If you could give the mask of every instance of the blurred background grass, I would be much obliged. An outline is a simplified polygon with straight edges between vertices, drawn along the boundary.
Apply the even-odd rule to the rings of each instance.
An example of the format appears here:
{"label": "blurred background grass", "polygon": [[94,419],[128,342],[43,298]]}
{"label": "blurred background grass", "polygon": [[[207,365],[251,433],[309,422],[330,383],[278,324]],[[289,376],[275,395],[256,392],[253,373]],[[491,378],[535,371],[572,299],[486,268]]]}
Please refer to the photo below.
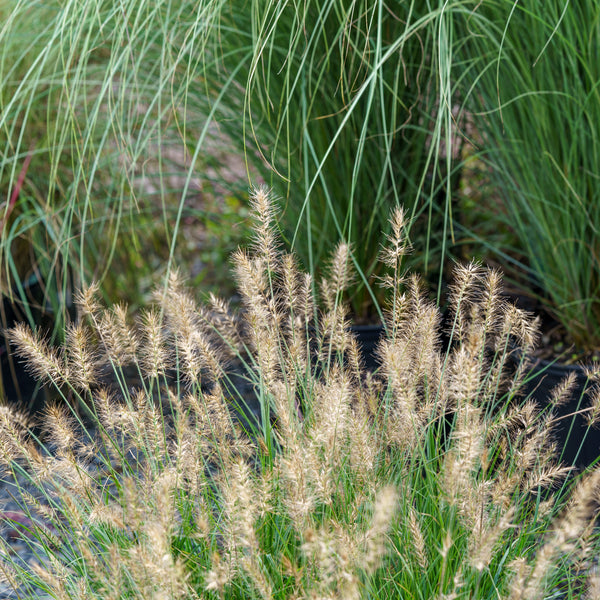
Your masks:
{"label": "blurred background grass", "polygon": [[176,264],[202,290],[231,294],[228,254],[247,234],[246,201],[248,185],[267,181],[281,199],[281,232],[312,273],[319,274],[323,259],[341,237],[352,242],[360,281],[352,298],[356,320],[377,318],[379,289],[372,284],[381,237],[391,207],[402,203],[411,217],[410,238],[419,250],[406,265],[426,275],[440,300],[447,262],[475,255],[503,266],[518,289],[540,300],[580,347],[597,346],[600,332],[598,245],[599,214],[597,140],[600,105],[598,89],[599,8],[594,4],[534,0],[526,6],[506,0],[386,3],[373,0],[316,0],[303,3],[264,0],[220,1],[27,2],[0,0],[0,220],[0,283],[3,295],[18,303],[33,325],[44,311],[60,332],[73,289],[96,279],[111,301],[125,300],[134,307],[144,304],[153,282]]}

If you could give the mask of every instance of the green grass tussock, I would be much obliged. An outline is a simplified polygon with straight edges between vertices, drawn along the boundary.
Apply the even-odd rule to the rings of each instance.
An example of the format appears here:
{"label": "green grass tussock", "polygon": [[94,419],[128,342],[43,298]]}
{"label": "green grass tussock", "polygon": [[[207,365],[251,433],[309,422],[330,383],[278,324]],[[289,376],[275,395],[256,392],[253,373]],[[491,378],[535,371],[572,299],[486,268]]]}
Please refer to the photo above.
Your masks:
{"label": "green grass tussock", "polygon": [[481,138],[477,154],[486,162],[493,185],[492,198],[483,197],[484,219],[489,218],[495,226],[513,232],[511,243],[493,242],[480,231],[474,232],[491,256],[501,256],[506,269],[524,288],[536,294],[581,350],[593,350],[597,345],[600,332],[600,264],[598,260],[600,212],[600,196],[598,190],[598,123],[600,119],[600,97],[598,86],[600,75],[600,7],[595,3],[532,2],[527,6],[509,1],[482,2],[473,16],[465,43],[457,56],[457,64],[470,64],[464,75],[465,105],[469,107]]}
{"label": "green grass tussock", "polygon": [[[312,274],[321,269],[340,236],[355,244],[354,260],[362,286],[355,288],[354,310],[360,312],[373,301],[365,285],[375,268],[380,233],[393,206],[406,205],[425,238],[425,268],[436,268],[448,240],[436,237],[437,229],[449,233],[451,190],[456,180],[451,135],[453,85],[447,63],[451,56],[454,19],[463,24],[470,13],[462,2],[429,3],[409,2],[388,6],[368,0],[345,3],[321,0],[301,4],[285,2],[224,2],[220,0],[140,2],[23,2],[8,0],[0,3],[0,174],[2,237],[0,244],[0,272],[4,290],[27,303],[26,282],[32,277],[44,287],[44,303],[51,303],[61,330],[65,300],[77,288],[99,280],[103,290],[140,304],[149,278],[184,251],[181,231],[187,219],[199,219],[208,230],[217,221],[222,238],[232,234],[225,219],[215,215],[209,199],[224,184],[232,195],[244,188],[227,170],[227,156],[244,156],[242,171],[256,169],[274,187],[285,189],[284,234]],[[140,251],[154,257],[152,264],[138,259]],[[193,197],[200,192],[207,197],[198,208]]]}

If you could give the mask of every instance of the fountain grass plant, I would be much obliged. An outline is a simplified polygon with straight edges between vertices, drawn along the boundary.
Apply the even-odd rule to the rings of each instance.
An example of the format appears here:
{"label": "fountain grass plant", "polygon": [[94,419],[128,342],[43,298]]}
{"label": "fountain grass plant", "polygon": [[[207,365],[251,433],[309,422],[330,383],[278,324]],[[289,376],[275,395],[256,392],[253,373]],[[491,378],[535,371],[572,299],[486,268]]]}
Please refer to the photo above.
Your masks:
{"label": "fountain grass plant", "polygon": [[[208,106],[215,98],[204,97],[202,113],[187,108],[199,104],[188,97],[192,94],[204,95],[203,68],[215,58],[216,50],[205,52],[205,46],[218,35],[215,21],[223,4],[217,1],[149,3],[129,0],[117,6],[110,2],[27,2],[1,0],[0,11],[0,292],[22,301],[26,310],[31,302],[24,287],[30,277],[42,287],[43,297],[35,300],[53,311],[57,328],[64,329],[65,310],[74,290],[95,280],[102,283],[102,291],[137,305],[147,301],[145,283],[172,260],[182,220],[216,218],[192,200],[202,191],[210,195],[214,181],[223,181],[219,140],[211,139],[213,114]],[[227,187],[233,194],[239,177]],[[26,312],[32,327],[37,321]],[[246,185],[237,188],[242,197]],[[179,258],[186,251],[182,243]]]}
{"label": "fountain grass plant", "polygon": [[[139,305],[146,290],[143,284],[181,253],[181,225],[184,218],[210,219],[211,214],[190,208],[190,194],[224,180],[220,150],[225,146],[232,155],[246,157],[249,172],[253,163],[275,188],[286,189],[285,234],[314,274],[341,237],[355,243],[354,257],[362,283],[362,299],[371,302],[364,286],[377,263],[378,238],[392,206],[406,205],[425,238],[422,271],[439,266],[450,227],[453,161],[451,64],[454,19],[465,21],[471,12],[464,2],[404,2],[391,6],[369,0],[342,2],[322,0],[302,4],[285,2],[225,2],[221,0],[140,2],[44,1],[2,0],[0,36],[0,267],[2,291],[29,303],[21,284],[32,274],[44,289],[42,304],[53,306],[58,328],[66,318],[64,301],[77,288],[99,280],[103,292]],[[360,298],[355,300],[355,313],[366,310]],[[156,261],[138,261],[140,252]]]}
{"label": "fountain grass plant", "polygon": [[[354,244],[353,260],[360,282],[353,290],[352,306],[356,314],[372,311],[377,289],[369,288],[369,279],[380,266],[377,260],[380,232],[387,229],[387,216],[392,207],[403,205],[411,215],[412,238],[423,238],[423,253],[416,257],[422,272],[432,269],[438,276],[450,235],[452,182],[457,163],[453,153],[457,140],[451,133],[453,84],[449,77],[452,60],[454,21],[465,22],[470,14],[463,2],[403,2],[392,5],[365,0],[342,3],[329,0],[318,0],[304,4],[250,2],[251,11],[224,11],[222,25],[223,46],[232,52],[222,58],[226,73],[232,72],[235,65],[242,65],[245,96],[229,95],[222,102],[235,117],[222,123],[231,138],[245,136],[273,170],[269,180],[276,189],[285,188],[286,201],[281,221],[286,238],[312,274],[319,271],[340,238]],[[211,75],[209,85],[220,86],[224,76]]]}
{"label": "fountain grass plant", "polygon": [[[283,252],[274,221],[277,208],[265,188],[253,194],[256,235],[251,248],[234,254],[233,265],[244,308],[235,318],[216,296],[201,308],[175,273],[156,293],[157,304],[132,322],[122,304],[104,308],[93,285],[78,297],[79,318],[68,327],[65,346],[54,348],[23,324],[10,330],[10,338],[32,371],[57,389],[63,401],[48,406],[37,426],[11,406],[0,410],[0,456],[5,476],[34,487],[22,495],[22,507],[34,523],[43,516],[48,526],[33,526],[22,536],[39,558],[35,564],[23,566],[6,545],[0,566],[3,578],[30,599],[44,593],[55,599],[290,598],[542,598],[554,593],[580,599],[598,589],[596,518],[600,485],[599,469],[574,478],[555,460],[553,406],[563,401],[566,390],[558,390],[544,410],[518,392],[526,374],[524,358],[536,339],[535,322],[500,298],[500,274],[472,265],[457,267],[451,294],[450,346],[442,347],[440,310],[428,298],[418,277],[404,272],[402,261],[407,251],[405,213],[395,210],[381,259],[389,271],[381,281],[389,294],[385,315],[386,335],[378,347],[379,370],[366,372],[344,300],[352,283],[351,246],[340,243],[315,296],[311,276],[302,272],[294,256]],[[237,393],[233,374],[242,374],[253,396]]]}
{"label": "fountain grass plant", "polygon": [[597,348],[600,337],[600,247],[599,138],[597,125],[600,120],[600,6],[596,3],[533,2],[526,5],[508,1],[482,2],[470,21],[469,34],[456,62],[470,64],[471,68],[464,74],[465,106],[475,114],[474,121],[482,138],[479,148],[481,158],[486,161],[494,186],[493,203],[481,199],[481,220],[491,220],[497,227],[514,233],[512,247],[492,242],[475,230],[488,255],[500,256],[508,274],[530,293],[535,293],[582,351]]}

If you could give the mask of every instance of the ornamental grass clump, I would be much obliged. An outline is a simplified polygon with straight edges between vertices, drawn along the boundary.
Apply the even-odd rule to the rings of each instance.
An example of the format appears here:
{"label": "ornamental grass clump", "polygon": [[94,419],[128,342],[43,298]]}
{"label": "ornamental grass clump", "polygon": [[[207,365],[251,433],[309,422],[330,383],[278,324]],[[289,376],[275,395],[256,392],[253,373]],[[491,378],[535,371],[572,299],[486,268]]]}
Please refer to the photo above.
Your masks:
{"label": "ornamental grass clump", "polygon": [[276,209],[268,190],[258,189],[253,196],[257,235],[250,249],[237,251],[232,261],[244,308],[235,317],[225,302],[213,297],[201,308],[176,273],[156,292],[156,304],[133,322],[122,305],[106,308],[97,301],[98,290],[91,286],[78,297],[79,313],[63,348],[51,348],[38,334],[20,326],[9,332],[13,344],[35,374],[54,386],[61,398],[36,421],[8,406],[0,411],[0,456],[5,478],[17,480],[23,510],[34,524],[22,537],[38,558],[26,565],[5,546],[0,567],[4,580],[26,597],[121,599],[228,598],[541,598],[556,592],[579,598],[598,587],[595,559],[599,547],[594,527],[600,482],[600,470],[569,478],[569,469],[557,462],[553,438],[554,415],[518,393],[527,371],[524,358],[536,339],[535,322],[500,298],[500,276],[474,264],[456,268],[445,342],[439,309],[429,300],[418,277],[402,272],[402,259],[407,250],[403,212],[396,211],[381,257],[389,272],[381,281],[389,292],[384,335],[377,352],[380,368],[368,373],[344,303],[344,293],[352,283],[350,247],[342,242],[332,257],[327,276],[317,284],[281,249],[274,220]]}

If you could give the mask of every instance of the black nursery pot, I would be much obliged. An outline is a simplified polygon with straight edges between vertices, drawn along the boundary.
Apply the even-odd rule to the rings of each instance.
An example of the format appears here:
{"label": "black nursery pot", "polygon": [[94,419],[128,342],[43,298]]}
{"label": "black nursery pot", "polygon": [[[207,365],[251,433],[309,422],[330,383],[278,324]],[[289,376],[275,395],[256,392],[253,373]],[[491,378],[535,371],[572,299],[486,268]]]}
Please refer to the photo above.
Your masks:
{"label": "black nursery pot", "polygon": [[589,406],[589,401],[585,393],[588,379],[583,368],[577,365],[565,365],[543,360],[538,360],[533,364],[527,377],[523,390],[526,396],[536,401],[542,409],[547,406],[550,400],[552,391],[558,385],[571,373],[575,373],[576,383],[569,401],[554,410],[558,421],[554,434],[557,444],[561,462],[582,469],[588,467],[600,457],[600,430],[590,427],[586,418],[588,411],[581,413],[581,411]]}

